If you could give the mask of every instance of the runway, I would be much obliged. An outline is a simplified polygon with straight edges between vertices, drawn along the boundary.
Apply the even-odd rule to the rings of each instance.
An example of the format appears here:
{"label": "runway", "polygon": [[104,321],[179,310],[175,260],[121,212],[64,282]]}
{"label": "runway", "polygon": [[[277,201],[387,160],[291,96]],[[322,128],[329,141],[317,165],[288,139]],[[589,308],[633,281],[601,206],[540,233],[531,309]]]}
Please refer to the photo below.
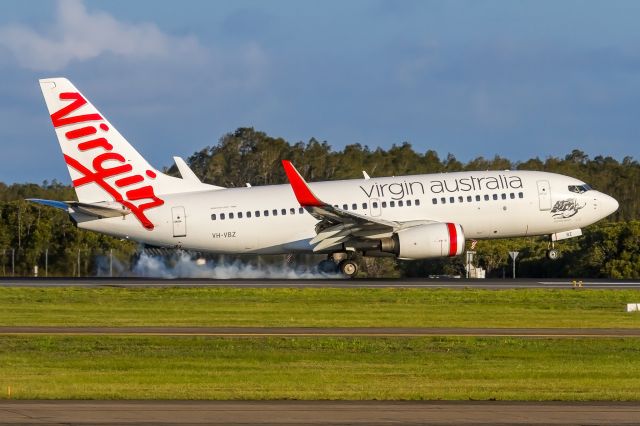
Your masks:
{"label": "runway", "polygon": [[[250,424],[263,425],[281,424],[294,425],[387,425],[391,424],[472,425],[630,425],[640,423],[640,403],[590,403],[465,401],[456,402],[330,401],[16,401],[0,400],[0,425],[46,424],[51,425],[246,425]],[[328,328],[296,327],[116,327],[0,326],[0,335],[11,336],[45,335],[60,336],[167,336],[176,337],[203,336],[224,338],[373,337],[502,337],[535,338],[640,338],[640,328],[446,328],[362,327]],[[224,280],[96,279],[58,279],[0,279],[0,287],[77,287],[156,288],[173,287],[300,288],[484,288],[488,289],[527,288],[572,289],[572,281],[502,280],[469,281],[465,280]],[[618,281],[583,281],[583,288],[640,289],[640,282]]]}
{"label": "runway", "polygon": [[232,288],[406,288],[493,289],[572,289],[579,286],[585,289],[640,289],[640,281],[627,280],[565,279],[552,280],[518,279],[488,279],[484,280],[466,279],[315,279],[230,279],[226,280],[181,278],[177,279],[142,278],[0,278],[0,287],[108,287],[139,288],[188,287],[211,288],[223,287]]}
{"label": "runway", "polygon": [[302,327],[138,327],[59,327],[37,326],[0,326],[0,335],[66,335],[79,336],[83,335],[136,336],[201,336],[239,338],[246,337],[431,337],[440,336],[463,337],[516,337],[561,338],[640,338],[640,328],[617,328],[613,329],[587,328],[412,328],[390,327],[348,327],[326,328]]}
{"label": "runway", "polygon": [[0,406],[0,425],[46,424],[51,425],[199,425],[203,424],[246,425],[250,424],[263,425],[283,424],[288,425],[341,425],[345,424],[366,425],[420,424],[441,425],[623,425],[638,424],[640,417],[640,403],[491,402],[452,402],[318,401],[90,401],[1,401]]}

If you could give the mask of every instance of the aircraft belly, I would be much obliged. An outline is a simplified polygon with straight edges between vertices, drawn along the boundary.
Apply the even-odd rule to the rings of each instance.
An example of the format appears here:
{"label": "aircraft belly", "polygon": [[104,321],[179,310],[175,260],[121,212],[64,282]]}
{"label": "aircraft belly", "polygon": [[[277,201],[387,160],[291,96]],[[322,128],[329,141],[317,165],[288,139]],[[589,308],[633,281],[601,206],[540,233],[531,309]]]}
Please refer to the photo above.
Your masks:
{"label": "aircraft belly", "polygon": [[500,204],[487,207],[478,207],[462,212],[451,209],[450,215],[440,219],[443,221],[449,221],[461,224],[467,238],[503,238],[517,236],[524,236],[528,234],[528,220],[522,220],[527,217],[526,208],[519,208],[505,204]]}

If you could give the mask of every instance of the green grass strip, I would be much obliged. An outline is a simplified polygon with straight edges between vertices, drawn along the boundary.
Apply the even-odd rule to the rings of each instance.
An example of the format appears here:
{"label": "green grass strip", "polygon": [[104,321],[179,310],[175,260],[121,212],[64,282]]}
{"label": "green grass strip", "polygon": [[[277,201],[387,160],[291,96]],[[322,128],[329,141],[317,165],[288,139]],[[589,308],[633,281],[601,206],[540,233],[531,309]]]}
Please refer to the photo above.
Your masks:
{"label": "green grass strip", "polygon": [[215,338],[187,337],[1,336],[0,341],[0,398],[7,398],[8,386],[16,399],[293,399],[482,400],[556,400],[575,401],[602,400],[640,400],[640,339],[442,338]]}
{"label": "green grass strip", "polygon": [[640,326],[640,314],[624,313],[626,303],[640,303],[640,290],[561,290],[529,289],[515,290],[439,289],[267,289],[203,288],[124,289],[120,288],[4,288],[0,289],[0,325],[105,326],[231,326],[386,327],[557,327],[634,328]]}

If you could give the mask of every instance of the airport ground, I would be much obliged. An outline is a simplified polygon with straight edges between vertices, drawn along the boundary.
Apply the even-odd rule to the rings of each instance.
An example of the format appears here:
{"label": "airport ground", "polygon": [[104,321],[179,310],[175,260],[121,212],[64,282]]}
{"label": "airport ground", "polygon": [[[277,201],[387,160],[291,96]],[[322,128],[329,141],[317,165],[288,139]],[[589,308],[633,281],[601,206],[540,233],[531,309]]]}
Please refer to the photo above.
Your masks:
{"label": "airport ground", "polygon": [[438,425],[444,426],[475,425],[503,426],[508,425],[637,425],[640,417],[640,405],[628,403],[568,403],[476,402],[346,401],[0,401],[0,425],[23,425],[28,424],[51,425],[186,425],[271,425],[275,424],[300,425]]}
{"label": "airport ground", "polygon": [[588,289],[640,289],[640,281],[632,280],[583,279],[581,278],[567,279],[427,279],[418,278],[368,279],[216,279],[183,278],[175,279],[140,278],[54,278],[0,277],[0,287],[88,287],[92,288],[104,287],[143,288],[153,287],[164,288],[171,287],[188,288],[192,287],[225,288],[393,288],[419,288],[428,289],[437,288],[464,289],[468,288],[477,289],[572,289],[579,286]]}
{"label": "airport ground", "polygon": [[[356,281],[306,282],[112,281],[55,281],[4,280],[0,289],[0,310],[3,314],[0,343],[0,413],[6,424],[21,424],[28,415],[35,422],[83,423],[83,414],[112,410],[103,423],[197,423],[213,418],[230,420],[219,422],[326,424],[395,422],[421,424],[585,424],[587,418],[598,424],[632,424],[639,421],[640,379],[640,314],[625,312],[626,303],[640,302],[638,282],[583,281],[583,287],[574,289],[572,282],[534,282],[484,283],[482,288],[474,288],[473,282],[418,282]],[[80,403],[26,402],[31,399],[103,399],[108,401]],[[388,402],[261,402],[257,400],[384,400]],[[460,403],[393,403],[392,400],[456,400]],[[251,400],[255,402],[189,403],[184,400]],[[116,404],[112,399],[175,401]],[[532,401],[527,403],[466,402],[462,401]],[[155,415],[169,413],[159,421]],[[566,403],[539,403],[560,400]]]}

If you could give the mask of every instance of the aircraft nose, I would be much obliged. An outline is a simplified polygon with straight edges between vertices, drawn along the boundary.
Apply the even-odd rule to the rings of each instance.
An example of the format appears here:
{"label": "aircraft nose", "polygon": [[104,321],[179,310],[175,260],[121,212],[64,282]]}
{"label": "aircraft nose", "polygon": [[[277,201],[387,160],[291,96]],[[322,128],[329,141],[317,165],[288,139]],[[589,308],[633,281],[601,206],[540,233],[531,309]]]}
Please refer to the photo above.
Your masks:
{"label": "aircraft nose", "polygon": [[608,195],[601,193],[598,199],[598,203],[604,214],[605,217],[617,211],[619,207],[618,201],[612,197]]}

